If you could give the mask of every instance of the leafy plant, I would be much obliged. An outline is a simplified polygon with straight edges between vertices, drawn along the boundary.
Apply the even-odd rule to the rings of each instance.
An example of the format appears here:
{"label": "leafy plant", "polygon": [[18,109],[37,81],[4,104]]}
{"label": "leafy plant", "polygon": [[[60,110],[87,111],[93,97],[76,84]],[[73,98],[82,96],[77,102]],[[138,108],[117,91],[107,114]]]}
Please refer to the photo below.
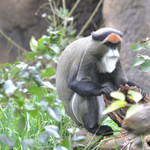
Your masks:
{"label": "leafy plant", "polygon": [[[140,65],[139,70],[145,72],[146,72],[150,71],[150,57],[148,55],[138,54],[136,57],[136,59],[133,64],[133,67],[138,66]],[[144,41],[141,41],[133,45],[131,48],[133,51],[146,50],[150,50],[150,38],[148,38]]]}
{"label": "leafy plant", "polygon": [[107,114],[108,113],[124,107],[129,106],[129,108],[126,113],[126,118],[128,118],[135,113],[140,109],[144,107],[144,106],[139,104],[138,102],[142,99],[142,95],[138,92],[130,90],[129,89],[128,94],[130,95],[127,97],[135,102],[135,104],[130,104],[125,101],[126,99],[125,100],[125,95],[123,93],[119,92],[111,92],[111,96],[115,99],[118,99],[115,101],[108,107],[104,110],[103,114]]}
{"label": "leafy plant", "polygon": [[[57,64],[59,60],[59,56],[62,50],[71,42],[76,39],[75,34],[75,30],[73,30],[72,23],[68,23],[72,20],[67,20],[67,22],[62,28],[62,24],[64,24],[64,19],[61,15],[66,16],[69,12],[60,8],[61,9],[56,8],[55,13],[59,18],[59,23],[51,24],[47,31],[49,35],[43,35],[40,39],[36,40],[35,37],[31,37],[30,44],[31,52],[25,54],[23,61],[18,61],[13,64],[6,63],[0,65],[0,112],[1,119],[0,138],[0,142],[4,145],[6,145],[11,149],[21,149],[30,147],[32,149],[47,149],[64,150],[70,148],[70,141],[72,137],[76,132],[74,132],[75,126],[73,132],[67,131],[65,130],[72,127],[71,123],[67,123],[69,119],[63,112],[62,102],[58,98],[55,86],[54,85],[56,64]],[[52,16],[45,16],[52,20],[54,13]],[[2,147],[3,150],[5,146]]]}

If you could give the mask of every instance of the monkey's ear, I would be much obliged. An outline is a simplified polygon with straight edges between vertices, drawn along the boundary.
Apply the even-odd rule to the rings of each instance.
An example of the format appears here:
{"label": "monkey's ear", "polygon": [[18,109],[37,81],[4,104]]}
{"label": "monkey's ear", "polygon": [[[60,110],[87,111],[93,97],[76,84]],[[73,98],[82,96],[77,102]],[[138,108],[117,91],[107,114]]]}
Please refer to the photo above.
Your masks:
{"label": "monkey's ear", "polygon": [[111,33],[113,34],[108,35],[104,41],[104,44],[106,42],[110,42],[114,44],[118,43],[122,41],[122,38],[116,34],[115,33]]}

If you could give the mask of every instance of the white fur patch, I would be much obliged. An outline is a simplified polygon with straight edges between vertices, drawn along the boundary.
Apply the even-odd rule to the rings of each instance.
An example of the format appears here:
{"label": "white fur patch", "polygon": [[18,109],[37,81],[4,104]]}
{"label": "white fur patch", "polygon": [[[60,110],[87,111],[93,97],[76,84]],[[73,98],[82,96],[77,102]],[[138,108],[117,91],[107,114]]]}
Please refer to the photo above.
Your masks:
{"label": "white fur patch", "polygon": [[72,99],[72,104],[71,102],[72,106],[72,110],[75,117],[79,123],[83,124],[83,122],[78,119],[78,116],[77,111],[78,111],[76,107],[75,108],[77,101],[77,97],[76,99],[77,95],[78,94],[74,93]]}
{"label": "white fur patch", "polygon": [[108,72],[109,73],[113,72],[116,67],[116,63],[117,63],[119,57],[119,53],[118,50],[112,50],[110,49],[108,53],[105,54],[105,55],[100,62],[99,61],[97,65],[98,65],[99,72],[104,73]]}
{"label": "white fur patch", "polygon": [[103,111],[105,110],[105,103],[103,97],[103,93],[101,96],[97,96],[97,100],[99,109],[98,108],[99,112],[98,122],[100,125],[102,121],[106,116],[107,115],[103,115]]}

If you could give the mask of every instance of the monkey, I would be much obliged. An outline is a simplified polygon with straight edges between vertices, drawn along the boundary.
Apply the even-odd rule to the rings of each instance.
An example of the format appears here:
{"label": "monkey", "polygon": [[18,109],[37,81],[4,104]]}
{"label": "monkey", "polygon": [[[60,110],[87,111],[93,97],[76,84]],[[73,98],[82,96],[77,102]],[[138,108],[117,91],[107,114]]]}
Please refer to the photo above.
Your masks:
{"label": "monkey", "polygon": [[102,121],[105,117],[103,114],[105,108],[105,104],[103,98],[104,94],[107,98],[111,98],[110,93],[119,89],[120,85],[125,85],[126,83],[131,86],[138,86],[143,96],[145,95],[145,91],[134,83],[130,81],[128,81],[124,74],[119,60],[122,38],[122,33],[115,29],[106,27],[93,32],[88,36],[77,40],[68,45],[62,53],[60,57],[60,61],[57,67],[56,74],[56,86],[58,94],[61,100],[65,103],[64,107],[67,114],[78,126],[83,126],[90,132],[97,135],[111,135],[113,131],[112,128],[106,125],[101,125]]}

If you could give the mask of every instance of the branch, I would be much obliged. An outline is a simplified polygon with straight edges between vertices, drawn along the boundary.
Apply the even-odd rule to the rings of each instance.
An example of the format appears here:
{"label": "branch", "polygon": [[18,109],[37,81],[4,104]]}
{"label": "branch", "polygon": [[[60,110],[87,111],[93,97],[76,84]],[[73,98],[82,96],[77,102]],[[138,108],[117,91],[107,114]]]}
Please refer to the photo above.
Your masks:
{"label": "branch", "polygon": [[103,1],[104,0],[100,0],[95,9],[88,20],[87,21],[83,27],[80,31],[77,36],[81,36],[84,31],[92,20],[95,15],[97,12]]}
{"label": "branch", "polygon": [[65,0],[62,0],[63,8],[65,11],[66,9],[66,7]]}
{"label": "branch", "polygon": [[80,2],[82,0],[77,0],[70,12],[68,16],[69,17],[70,17]]}
{"label": "branch", "polygon": [[53,17],[54,27],[56,31],[56,20],[55,11],[51,2],[51,0],[49,0],[49,3],[51,10],[53,14]]}
{"label": "branch", "polygon": [[20,46],[9,37],[0,29],[0,33],[12,44],[20,50],[26,53],[28,53],[28,51]]}

